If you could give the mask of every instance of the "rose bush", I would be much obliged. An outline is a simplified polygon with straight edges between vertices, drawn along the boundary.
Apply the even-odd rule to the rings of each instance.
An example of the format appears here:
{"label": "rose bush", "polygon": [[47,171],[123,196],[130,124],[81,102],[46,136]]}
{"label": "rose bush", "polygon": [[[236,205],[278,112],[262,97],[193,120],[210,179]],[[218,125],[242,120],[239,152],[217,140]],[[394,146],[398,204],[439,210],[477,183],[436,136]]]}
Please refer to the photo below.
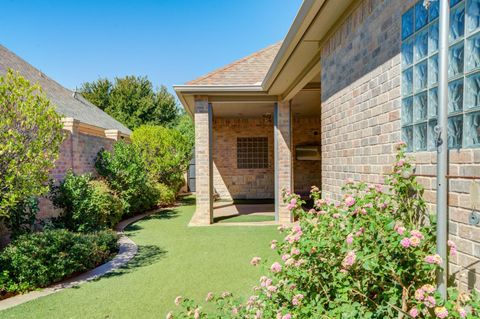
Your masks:
{"label": "rose bush", "polygon": [[[216,297],[211,295],[206,299],[216,301],[217,307],[213,313],[204,312],[193,300],[179,298],[176,303],[183,307],[179,314],[168,313],[167,318],[276,318],[280,319],[303,318],[480,318],[479,298],[477,293],[468,295],[451,288],[448,301],[444,302],[434,291],[435,273],[442,260],[435,252],[435,220],[427,211],[422,188],[413,175],[413,167],[406,157],[404,144],[400,144],[397,158],[392,171],[385,179],[385,185],[377,185],[347,181],[344,190],[345,196],[336,202],[321,198],[318,187],[312,187],[311,197],[315,207],[306,211],[305,202],[297,195],[285,191],[284,197],[289,209],[293,211],[298,220],[297,224],[291,227],[279,227],[285,235],[283,242],[272,241],[271,248],[278,251],[281,261],[275,261],[269,268],[268,276],[263,276],[254,288],[254,293],[245,303],[241,303],[227,293]],[[252,266],[260,265],[261,259],[255,256],[251,261]],[[455,244],[450,242],[450,254],[456,253]]]}

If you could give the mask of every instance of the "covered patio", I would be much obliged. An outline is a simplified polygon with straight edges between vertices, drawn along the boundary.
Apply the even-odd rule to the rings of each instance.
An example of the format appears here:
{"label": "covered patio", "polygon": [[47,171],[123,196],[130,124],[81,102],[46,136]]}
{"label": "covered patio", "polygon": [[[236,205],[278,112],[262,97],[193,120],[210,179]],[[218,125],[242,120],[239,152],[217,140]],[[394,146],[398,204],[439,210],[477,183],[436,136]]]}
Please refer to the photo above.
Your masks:
{"label": "covered patio", "polygon": [[[276,44],[205,76],[181,86],[175,86],[178,95],[186,109],[194,119],[196,136],[195,141],[196,211],[191,221],[190,225],[209,225],[232,217],[249,216],[273,215],[271,221],[259,219],[263,222],[289,223],[293,221],[293,217],[282,200],[282,190],[288,190],[304,195],[308,195],[311,185],[321,185],[320,126],[320,73],[315,74],[309,82],[302,84],[298,91],[290,97],[286,98],[264,91],[260,85],[280,46]],[[271,205],[259,205],[258,200],[269,200]],[[239,201],[243,201],[241,205],[232,204]],[[248,205],[248,201],[255,201],[253,205]]]}

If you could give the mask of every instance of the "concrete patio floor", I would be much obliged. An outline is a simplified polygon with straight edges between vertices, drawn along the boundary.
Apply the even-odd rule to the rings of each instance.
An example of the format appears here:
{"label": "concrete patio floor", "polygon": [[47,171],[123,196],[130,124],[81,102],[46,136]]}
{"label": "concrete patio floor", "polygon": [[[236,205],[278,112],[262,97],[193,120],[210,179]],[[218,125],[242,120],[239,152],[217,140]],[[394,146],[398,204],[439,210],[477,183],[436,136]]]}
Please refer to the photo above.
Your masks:
{"label": "concrete patio floor", "polygon": [[236,226],[245,225],[256,225],[260,226],[267,225],[274,225],[279,224],[273,220],[271,221],[260,221],[238,222],[229,222],[219,223],[218,221],[224,220],[240,216],[259,216],[270,217],[274,218],[275,213],[274,204],[236,204],[233,202],[223,201],[214,202],[214,209],[213,213],[215,222],[214,225]]}

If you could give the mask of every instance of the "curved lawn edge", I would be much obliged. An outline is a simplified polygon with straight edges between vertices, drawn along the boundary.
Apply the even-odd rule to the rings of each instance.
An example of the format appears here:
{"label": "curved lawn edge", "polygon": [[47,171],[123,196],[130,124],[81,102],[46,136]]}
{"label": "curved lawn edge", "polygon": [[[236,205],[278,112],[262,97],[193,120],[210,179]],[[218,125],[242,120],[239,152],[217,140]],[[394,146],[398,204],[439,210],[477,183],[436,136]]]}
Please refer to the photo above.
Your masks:
{"label": "curved lawn edge", "polygon": [[64,290],[65,289],[74,287],[101,277],[127,264],[138,253],[138,246],[129,238],[124,233],[124,229],[131,224],[152,214],[158,213],[167,208],[162,208],[149,211],[145,213],[131,217],[120,222],[113,228],[119,236],[118,242],[119,246],[119,250],[113,259],[93,269],[73,277],[41,289],[14,296],[0,301],[0,311],[5,310],[30,301]]}

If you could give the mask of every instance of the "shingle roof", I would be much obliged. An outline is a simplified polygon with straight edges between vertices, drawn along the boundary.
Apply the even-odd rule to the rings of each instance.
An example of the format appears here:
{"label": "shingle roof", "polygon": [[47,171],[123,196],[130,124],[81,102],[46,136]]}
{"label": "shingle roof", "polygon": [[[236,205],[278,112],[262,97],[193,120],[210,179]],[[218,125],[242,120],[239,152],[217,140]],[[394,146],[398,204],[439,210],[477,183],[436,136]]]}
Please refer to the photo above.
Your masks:
{"label": "shingle roof", "polygon": [[80,94],[76,94],[73,98],[73,92],[65,88],[19,57],[0,44],[0,74],[5,74],[9,68],[18,72],[32,83],[38,83],[51,101],[56,107],[57,113],[65,117],[71,117],[84,123],[107,129],[116,129],[126,134],[131,134],[130,130],[122,124],[85,99]]}
{"label": "shingle roof", "polygon": [[279,42],[270,46],[232,63],[196,79],[186,83],[186,85],[254,85],[258,85],[262,82],[276,55],[280,47],[282,42]]}

